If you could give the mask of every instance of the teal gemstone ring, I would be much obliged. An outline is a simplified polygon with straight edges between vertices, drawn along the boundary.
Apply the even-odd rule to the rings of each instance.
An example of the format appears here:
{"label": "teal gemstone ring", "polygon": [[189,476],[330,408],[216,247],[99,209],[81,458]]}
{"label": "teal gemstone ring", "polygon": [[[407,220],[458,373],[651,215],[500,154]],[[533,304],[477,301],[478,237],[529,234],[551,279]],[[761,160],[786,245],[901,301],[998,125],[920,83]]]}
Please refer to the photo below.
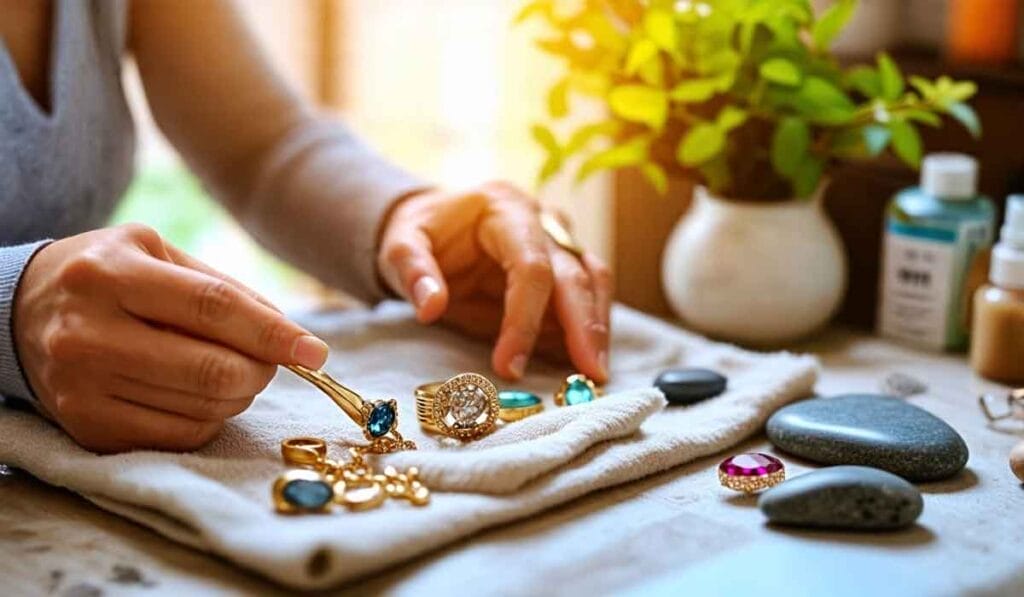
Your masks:
{"label": "teal gemstone ring", "polygon": [[555,403],[559,406],[572,406],[591,402],[598,398],[601,394],[600,390],[590,378],[582,374],[574,374],[567,376],[554,396]]}
{"label": "teal gemstone ring", "polygon": [[529,392],[517,390],[507,390],[498,392],[499,408],[498,418],[505,422],[514,422],[541,412],[544,406],[540,397],[535,394]]}

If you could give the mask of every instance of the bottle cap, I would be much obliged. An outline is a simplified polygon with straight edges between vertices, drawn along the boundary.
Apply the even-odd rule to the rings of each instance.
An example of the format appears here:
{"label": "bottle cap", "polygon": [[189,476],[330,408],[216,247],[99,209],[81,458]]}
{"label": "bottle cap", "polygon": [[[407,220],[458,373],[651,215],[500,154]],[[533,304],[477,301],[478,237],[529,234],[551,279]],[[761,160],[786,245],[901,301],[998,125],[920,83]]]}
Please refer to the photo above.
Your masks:
{"label": "bottle cap", "polygon": [[995,285],[1006,288],[1019,289],[1024,289],[1024,195],[1013,195],[1008,198],[1006,207],[1005,222],[1002,228],[1000,241],[993,250],[990,278]]}
{"label": "bottle cap", "polygon": [[925,193],[944,199],[969,199],[976,196],[978,167],[977,161],[969,155],[957,153],[934,153],[926,156],[923,161],[921,176],[921,186]]}

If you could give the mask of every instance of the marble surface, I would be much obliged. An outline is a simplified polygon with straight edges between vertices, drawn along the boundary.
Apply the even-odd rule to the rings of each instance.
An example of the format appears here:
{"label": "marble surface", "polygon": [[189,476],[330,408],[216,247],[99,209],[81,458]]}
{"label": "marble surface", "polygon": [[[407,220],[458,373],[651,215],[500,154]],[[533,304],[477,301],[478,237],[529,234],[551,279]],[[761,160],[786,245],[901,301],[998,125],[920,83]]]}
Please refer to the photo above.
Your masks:
{"label": "marble surface", "polygon": [[[722,454],[634,483],[601,492],[519,523],[494,529],[381,575],[340,589],[337,594],[386,593],[396,595],[464,594],[467,586],[484,595],[672,594],[745,593],[760,595],[875,595],[1024,594],[1024,525],[1016,522],[1024,502],[1024,490],[1008,468],[1008,452],[1024,435],[1016,426],[989,427],[975,405],[977,392],[999,387],[974,379],[962,357],[929,355],[835,329],[813,343],[795,349],[817,351],[824,365],[820,393],[873,392],[886,375],[897,370],[929,381],[930,393],[908,399],[948,421],[962,433],[972,452],[966,469],[950,480],[919,485],[927,505],[916,525],[902,531],[878,534],[780,529],[769,526],[752,499],[719,488],[715,470]],[[0,576],[7,594],[275,595],[287,592],[214,557],[179,546],[60,489],[46,486],[21,473],[0,474]],[[775,452],[764,437],[752,440],[735,451],[768,451],[784,459],[792,476],[816,469],[816,465]]]}
{"label": "marble surface", "polygon": [[912,481],[932,481],[946,479],[960,472],[968,461],[969,450],[959,433],[943,420],[904,399],[872,394],[843,394],[798,402],[780,409],[767,422],[766,429],[769,440],[782,451],[823,464],[836,465],[863,465],[884,469]]}

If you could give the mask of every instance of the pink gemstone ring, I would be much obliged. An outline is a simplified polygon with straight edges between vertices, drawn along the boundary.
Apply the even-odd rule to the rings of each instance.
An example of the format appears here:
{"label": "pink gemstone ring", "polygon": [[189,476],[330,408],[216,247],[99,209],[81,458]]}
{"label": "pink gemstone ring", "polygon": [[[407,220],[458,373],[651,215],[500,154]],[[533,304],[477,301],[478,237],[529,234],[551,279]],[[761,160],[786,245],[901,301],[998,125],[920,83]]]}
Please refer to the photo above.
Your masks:
{"label": "pink gemstone ring", "polygon": [[755,493],[772,487],[785,480],[785,467],[781,460],[772,456],[761,453],[745,453],[725,459],[718,467],[718,475],[721,485],[732,490],[745,493]]}

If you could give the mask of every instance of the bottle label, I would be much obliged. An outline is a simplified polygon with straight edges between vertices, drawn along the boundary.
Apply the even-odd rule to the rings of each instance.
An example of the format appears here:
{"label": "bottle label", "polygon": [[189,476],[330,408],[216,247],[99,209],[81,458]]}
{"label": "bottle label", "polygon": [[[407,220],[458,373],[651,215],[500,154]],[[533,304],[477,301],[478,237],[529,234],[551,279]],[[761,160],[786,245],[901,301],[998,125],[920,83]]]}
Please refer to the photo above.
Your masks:
{"label": "bottle label", "polygon": [[885,237],[879,312],[879,330],[882,335],[936,350],[964,347],[966,343],[967,333],[963,307],[964,295],[963,288],[967,270],[977,251],[991,242],[992,228],[986,221],[970,221],[953,230],[909,225],[890,221]]}

